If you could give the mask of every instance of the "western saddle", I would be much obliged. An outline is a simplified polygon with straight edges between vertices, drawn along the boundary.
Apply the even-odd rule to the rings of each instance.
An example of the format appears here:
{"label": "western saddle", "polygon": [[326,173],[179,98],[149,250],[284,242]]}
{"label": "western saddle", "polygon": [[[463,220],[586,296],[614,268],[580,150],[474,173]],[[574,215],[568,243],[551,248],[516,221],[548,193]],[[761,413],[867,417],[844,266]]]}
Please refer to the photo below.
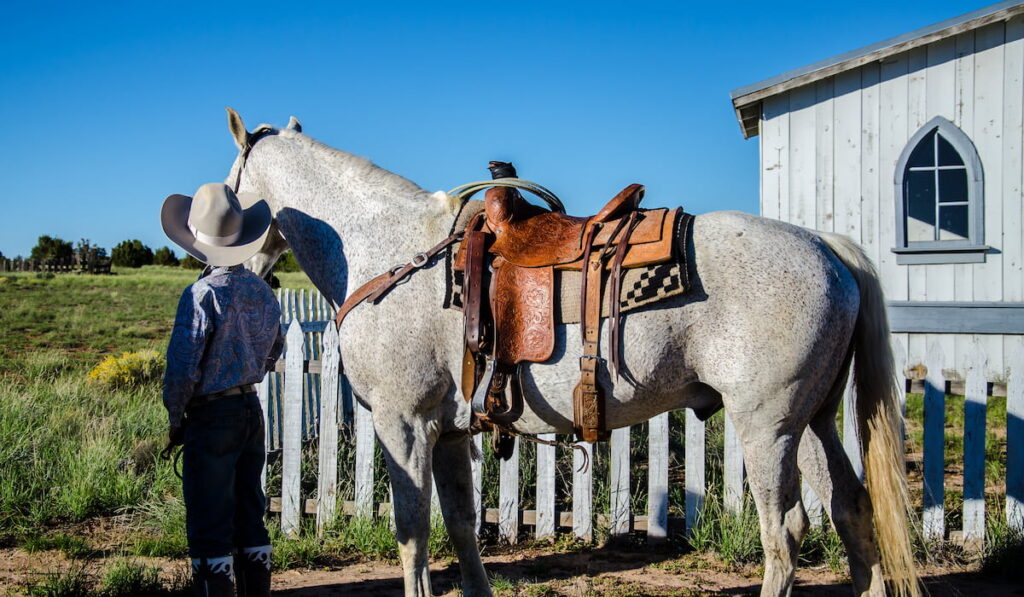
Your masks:
{"label": "western saddle", "polygon": [[[674,228],[681,209],[640,209],[645,187],[631,183],[593,216],[586,218],[568,216],[553,202],[551,211],[530,204],[512,186],[494,186],[485,193],[484,209],[469,221],[453,266],[463,273],[463,303],[465,319],[465,355],[463,361],[462,390],[478,418],[478,428],[507,429],[523,412],[522,362],[544,362],[552,357],[555,341],[556,269],[580,272],[580,321],[583,345],[579,381],[574,390],[574,427],[578,438],[590,442],[607,439],[603,391],[597,377],[604,362],[600,355],[600,320],[602,313],[602,293],[606,287],[611,373],[636,384],[621,362],[620,303],[622,269],[654,265],[671,260],[674,255]],[[516,177],[512,164],[490,162],[494,179]]]}

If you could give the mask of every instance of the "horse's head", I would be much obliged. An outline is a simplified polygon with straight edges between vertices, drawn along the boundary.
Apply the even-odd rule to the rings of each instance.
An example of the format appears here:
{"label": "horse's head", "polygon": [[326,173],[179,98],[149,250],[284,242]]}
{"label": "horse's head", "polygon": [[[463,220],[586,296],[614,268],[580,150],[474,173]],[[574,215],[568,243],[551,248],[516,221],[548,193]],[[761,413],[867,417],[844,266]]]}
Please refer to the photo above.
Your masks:
{"label": "horse's head", "polygon": [[[243,174],[249,154],[255,144],[263,137],[278,134],[279,130],[267,124],[260,124],[251,133],[247,130],[241,117],[233,108],[227,106],[228,128],[239,151],[238,155],[225,182],[239,190],[249,190],[261,192],[258,188],[253,187]],[[261,251],[244,263],[246,268],[268,279],[278,258],[289,248],[287,242],[281,233],[275,217]],[[301,123],[292,115],[285,129],[301,133]],[[274,202],[272,197],[264,197],[272,207]]]}

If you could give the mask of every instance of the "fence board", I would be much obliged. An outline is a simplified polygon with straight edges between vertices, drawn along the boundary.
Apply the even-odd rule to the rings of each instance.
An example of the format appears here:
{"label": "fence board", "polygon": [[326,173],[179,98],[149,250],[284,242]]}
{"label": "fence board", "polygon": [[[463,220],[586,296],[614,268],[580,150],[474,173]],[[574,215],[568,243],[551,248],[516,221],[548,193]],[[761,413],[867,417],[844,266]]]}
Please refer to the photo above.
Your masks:
{"label": "fence board", "polygon": [[322,375],[320,381],[323,394],[320,404],[319,437],[318,503],[316,524],[318,535],[322,535],[324,528],[334,520],[337,500],[338,454],[338,389],[339,377],[337,373],[339,357],[338,334],[335,326],[328,326],[323,336],[321,356],[326,374]]}
{"label": "fence board", "polygon": [[648,475],[648,523],[647,538],[648,542],[656,542],[667,538],[668,514],[669,426],[669,413],[665,412],[652,418],[649,422]]}
{"label": "fence board", "polygon": [[612,535],[621,535],[629,533],[630,513],[630,431],[628,427],[616,429],[611,432],[610,447],[610,512],[611,526],[610,531]]}
{"label": "fence board", "polygon": [[573,516],[573,532],[576,537],[589,541],[593,539],[593,512],[592,508],[593,490],[593,469],[594,461],[593,445],[588,442],[582,442],[582,454],[580,449],[573,449],[573,490],[572,494]]}
{"label": "fence board", "polygon": [[706,496],[705,422],[700,421],[692,409],[687,409],[685,413],[685,438],[684,443],[685,471],[685,527],[687,536],[691,535],[699,521],[699,517],[704,507]]}
{"label": "fence board", "polygon": [[741,443],[729,416],[725,412],[724,435],[724,506],[726,510],[734,514],[741,514],[743,506],[743,493],[744,467]]}
{"label": "fence board", "polygon": [[357,401],[354,401],[356,445],[355,466],[355,492],[356,516],[368,518],[373,516],[374,459],[375,437],[371,412]]}
{"label": "fence board", "polygon": [[1006,440],[1007,458],[1006,481],[1006,516],[1008,524],[1019,530],[1024,530],[1024,339],[1017,337],[1010,355],[1010,376],[1007,388],[1007,436]]}
{"label": "fence board", "polygon": [[483,521],[482,496],[482,472],[483,438],[482,434],[476,434],[472,439],[475,449],[475,455],[480,456],[471,459],[471,465],[473,489],[473,503],[475,519],[475,530],[479,535]]}
{"label": "fence board", "polygon": [[[271,438],[270,431],[270,418],[268,410],[269,404],[270,379],[274,374],[268,372],[260,382],[256,386],[257,394],[264,420],[264,448],[265,454],[270,452],[270,442]],[[265,457],[261,471],[261,488],[266,495],[267,485],[266,481],[267,469],[266,458]]]}
{"label": "fence board", "polygon": [[[556,447],[551,445],[536,444],[537,473],[536,494],[536,518],[535,536],[538,539],[554,537],[556,524],[555,513],[555,486],[556,476],[555,471]],[[545,441],[555,441],[555,434],[542,434],[538,438]]]}
{"label": "fence board", "polygon": [[963,536],[967,542],[979,542],[984,538],[985,520],[984,482],[985,464],[986,418],[987,384],[985,379],[986,361],[978,346],[968,362],[965,398],[964,428],[963,517]]}
{"label": "fence board", "polygon": [[843,396],[843,436],[842,441],[844,449],[858,478],[864,481],[864,471],[858,437],[856,410],[856,391],[853,381],[852,371],[848,377]]}
{"label": "fence board", "polygon": [[511,457],[506,461],[502,461],[500,465],[499,494],[499,538],[510,544],[515,544],[518,538],[519,516],[519,459],[520,446],[519,437],[514,437],[514,446]]}
{"label": "fence board", "polygon": [[935,343],[928,350],[926,360],[927,371],[924,398],[923,450],[924,496],[923,530],[927,539],[943,539],[945,534],[944,515],[944,429],[945,381],[942,371],[945,363],[945,357],[939,344]]}
{"label": "fence board", "polygon": [[282,435],[282,505],[281,528],[284,535],[292,535],[298,532],[300,525],[300,495],[302,430],[300,426],[302,419],[303,343],[303,337],[300,325],[296,322],[289,326],[286,338],[286,364]]}

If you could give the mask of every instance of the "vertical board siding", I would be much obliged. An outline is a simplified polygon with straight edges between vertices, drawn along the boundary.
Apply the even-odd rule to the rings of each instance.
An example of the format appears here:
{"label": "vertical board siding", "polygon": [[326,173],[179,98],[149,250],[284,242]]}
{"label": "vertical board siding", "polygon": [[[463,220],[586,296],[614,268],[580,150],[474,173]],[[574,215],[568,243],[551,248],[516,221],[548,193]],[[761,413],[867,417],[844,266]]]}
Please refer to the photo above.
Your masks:
{"label": "vertical board siding", "polygon": [[895,165],[909,137],[907,117],[908,79],[908,62],[905,53],[879,64],[879,77],[878,162],[877,179],[879,214],[879,269],[886,298],[890,300],[908,301],[908,283],[909,279],[907,267],[897,264],[896,257],[890,250],[896,245],[895,199]]}
{"label": "vertical board siding", "polygon": [[649,422],[648,477],[648,520],[647,537],[649,542],[658,541],[667,537],[668,533],[668,515],[669,501],[668,497],[669,450],[669,413],[665,412],[652,418]]}
{"label": "vertical board siding", "polygon": [[609,501],[610,507],[611,535],[623,535],[629,533],[630,527],[630,427],[612,430],[610,444],[610,492]]}
{"label": "vertical board siding", "polygon": [[1024,271],[1021,264],[1024,259],[1024,240],[1022,214],[1022,158],[1024,135],[1024,17],[1016,17],[1005,24],[1003,88],[1002,172],[1002,255],[1003,301],[1018,302],[1024,300]]}
{"label": "vertical board siding", "polygon": [[852,70],[835,76],[832,148],[829,161],[834,163],[829,167],[833,176],[833,187],[824,203],[831,204],[830,211],[833,221],[820,228],[846,235],[859,243],[861,239],[862,196],[866,203],[869,198],[862,191],[862,148],[861,127],[862,117],[861,70]]}
{"label": "vertical board siding", "polygon": [[285,535],[293,535],[299,531],[301,510],[300,499],[302,424],[303,416],[302,408],[303,352],[303,337],[300,322],[294,319],[289,326],[286,338],[286,354],[285,388],[283,398],[282,453],[282,505],[281,528]]}
{"label": "vertical board siding", "polygon": [[833,201],[835,150],[834,110],[834,83],[831,77],[815,84],[816,97],[815,114],[816,127],[815,132],[815,192],[811,200],[815,201],[814,218],[808,221],[808,226],[820,230],[832,230],[834,223],[834,205]]}
{"label": "vertical board siding", "polygon": [[790,92],[790,126],[789,141],[790,181],[789,213],[782,211],[782,218],[799,226],[814,227],[816,223],[816,171],[816,155],[819,150],[816,146],[816,97],[815,86],[810,85],[795,89]]}
{"label": "vertical board siding", "polygon": [[[760,125],[761,173],[761,213],[764,217],[788,220],[789,141],[789,97],[787,92],[765,100],[763,104],[763,118]],[[782,196],[787,196],[785,212],[782,206]]]}

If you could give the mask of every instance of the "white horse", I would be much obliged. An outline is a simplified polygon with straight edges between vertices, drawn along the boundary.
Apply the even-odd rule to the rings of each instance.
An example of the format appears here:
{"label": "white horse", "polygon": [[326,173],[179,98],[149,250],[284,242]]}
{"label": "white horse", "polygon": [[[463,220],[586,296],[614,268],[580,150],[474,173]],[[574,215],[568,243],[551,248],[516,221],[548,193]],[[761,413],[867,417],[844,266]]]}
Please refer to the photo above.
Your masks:
{"label": "white horse", "polygon": [[[623,357],[639,385],[615,384],[605,375],[608,427],[627,427],[671,409],[724,405],[742,443],[752,493],[758,510],[765,561],[762,595],[788,595],[792,587],[799,546],[808,528],[797,469],[820,497],[847,549],[855,594],[884,596],[883,565],[896,594],[919,594],[908,532],[908,504],[887,320],[878,278],[863,252],[846,237],[815,233],[784,223],[733,211],[696,216],[689,251],[697,277],[688,293],[622,317]],[[460,561],[464,595],[491,595],[478,550],[472,509],[470,407],[459,388],[463,342],[461,313],[441,308],[445,290],[444,267],[433,265],[417,271],[376,305],[363,304],[350,313],[339,335],[345,370],[355,395],[370,411],[387,461],[394,497],[397,535],[407,596],[430,595],[428,561],[429,507],[433,473],[444,518]],[[365,159],[325,146],[304,135],[294,117],[285,129],[268,128],[246,159],[236,159],[227,180],[233,183],[244,161],[240,190],[259,193],[273,208],[277,230],[247,267],[264,276],[288,246],[317,287],[337,306],[359,285],[446,237],[460,206],[443,192],[430,193]],[[582,349],[578,324],[558,326],[553,359],[527,367],[526,411],[515,427],[523,433],[572,433],[572,393]],[[853,356],[867,489],[859,482],[837,436],[835,417]],[[240,149],[252,138],[235,112],[229,109],[229,127]]]}

